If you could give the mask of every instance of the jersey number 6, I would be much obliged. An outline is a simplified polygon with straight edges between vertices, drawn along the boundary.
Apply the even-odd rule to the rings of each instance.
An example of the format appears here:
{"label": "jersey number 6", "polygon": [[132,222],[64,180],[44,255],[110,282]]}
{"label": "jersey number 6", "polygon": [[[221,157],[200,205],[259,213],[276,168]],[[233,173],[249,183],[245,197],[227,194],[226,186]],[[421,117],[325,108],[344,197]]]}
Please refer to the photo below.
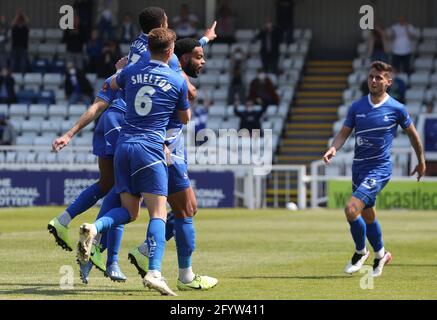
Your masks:
{"label": "jersey number 6", "polygon": [[143,116],[145,116],[151,111],[152,107],[152,101],[151,96],[155,93],[155,89],[149,86],[144,86],[138,91],[136,96],[135,99],[135,109],[138,115]]}

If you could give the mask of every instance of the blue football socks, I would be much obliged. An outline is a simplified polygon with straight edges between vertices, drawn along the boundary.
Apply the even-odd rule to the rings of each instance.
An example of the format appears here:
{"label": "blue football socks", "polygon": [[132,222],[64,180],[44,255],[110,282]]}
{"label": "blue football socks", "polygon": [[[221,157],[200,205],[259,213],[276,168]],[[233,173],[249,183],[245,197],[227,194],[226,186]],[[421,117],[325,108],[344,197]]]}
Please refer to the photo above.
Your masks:
{"label": "blue football socks", "polygon": [[101,190],[97,182],[84,190],[80,194],[69,206],[66,210],[69,214],[72,219],[78,215],[84,212],[89,209],[96,204],[98,200],[105,196],[105,195]]}
{"label": "blue football socks", "polygon": [[195,231],[193,223],[193,219],[191,217],[187,218],[175,218],[175,236],[179,268],[183,269],[191,267],[191,258],[192,254],[195,249]]}
{"label": "blue football socks", "polygon": [[356,251],[361,251],[365,248],[366,236],[366,224],[364,220],[360,215],[358,219],[352,222],[349,222],[350,226],[350,230],[356,247]]}
{"label": "blue football socks", "polygon": [[161,265],[165,250],[165,221],[158,218],[154,218],[150,220],[147,231],[147,236],[146,241],[148,249],[149,265],[149,270],[154,270],[161,271]]}
{"label": "blue football socks", "polygon": [[383,248],[383,243],[381,227],[377,219],[373,223],[369,224],[367,224],[366,232],[367,238],[369,241],[375,252],[377,252]]}

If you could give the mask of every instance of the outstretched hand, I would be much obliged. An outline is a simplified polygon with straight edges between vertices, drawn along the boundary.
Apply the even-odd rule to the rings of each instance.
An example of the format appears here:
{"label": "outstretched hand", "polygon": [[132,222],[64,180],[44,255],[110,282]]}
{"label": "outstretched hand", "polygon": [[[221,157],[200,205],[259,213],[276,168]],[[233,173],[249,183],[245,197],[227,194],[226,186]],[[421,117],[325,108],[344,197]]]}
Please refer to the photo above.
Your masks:
{"label": "outstretched hand", "polygon": [[204,35],[206,37],[210,40],[208,41],[213,41],[217,36],[216,32],[215,34],[215,30],[217,22],[218,21],[214,21],[210,28],[206,29]]}

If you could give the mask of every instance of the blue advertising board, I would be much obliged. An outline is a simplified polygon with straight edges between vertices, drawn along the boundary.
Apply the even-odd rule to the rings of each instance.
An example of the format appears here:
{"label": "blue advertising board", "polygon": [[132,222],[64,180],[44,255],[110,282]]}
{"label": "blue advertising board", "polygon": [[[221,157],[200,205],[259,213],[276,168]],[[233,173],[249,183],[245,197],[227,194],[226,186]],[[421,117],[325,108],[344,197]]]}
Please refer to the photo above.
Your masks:
{"label": "blue advertising board", "polygon": [[[61,171],[57,172],[49,171],[0,171],[0,207],[18,207],[52,205],[66,205],[76,198],[83,189],[96,182],[99,176],[98,172],[82,171],[73,172]],[[190,180],[197,198],[199,208],[214,207],[234,207],[234,176],[232,172],[192,172],[190,175]]]}

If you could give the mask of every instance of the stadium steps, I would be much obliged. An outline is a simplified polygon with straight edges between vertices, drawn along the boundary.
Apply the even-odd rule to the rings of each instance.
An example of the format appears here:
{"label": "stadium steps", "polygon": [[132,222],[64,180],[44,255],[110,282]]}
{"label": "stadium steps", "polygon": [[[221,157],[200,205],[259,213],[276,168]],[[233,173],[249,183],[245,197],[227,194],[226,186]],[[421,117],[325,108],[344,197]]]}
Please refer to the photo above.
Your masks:
{"label": "stadium steps", "polygon": [[[312,161],[321,159],[323,153],[327,148],[327,141],[332,135],[332,125],[338,119],[337,112],[338,107],[342,102],[343,91],[347,88],[347,77],[353,70],[351,60],[311,60],[306,63],[304,72],[289,113],[279,149],[275,159],[277,164],[300,164],[308,166]],[[276,201],[279,206],[284,207],[286,200],[296,202],[297,192],[296,174],[290,176],[288,193],[285,183],[285,173],[283,177],[278,177],[278,189]],[[267,206],[274,206],[274,192],[273,175],[267,181]],[[309,202],[309,191],[307,194]]]}

